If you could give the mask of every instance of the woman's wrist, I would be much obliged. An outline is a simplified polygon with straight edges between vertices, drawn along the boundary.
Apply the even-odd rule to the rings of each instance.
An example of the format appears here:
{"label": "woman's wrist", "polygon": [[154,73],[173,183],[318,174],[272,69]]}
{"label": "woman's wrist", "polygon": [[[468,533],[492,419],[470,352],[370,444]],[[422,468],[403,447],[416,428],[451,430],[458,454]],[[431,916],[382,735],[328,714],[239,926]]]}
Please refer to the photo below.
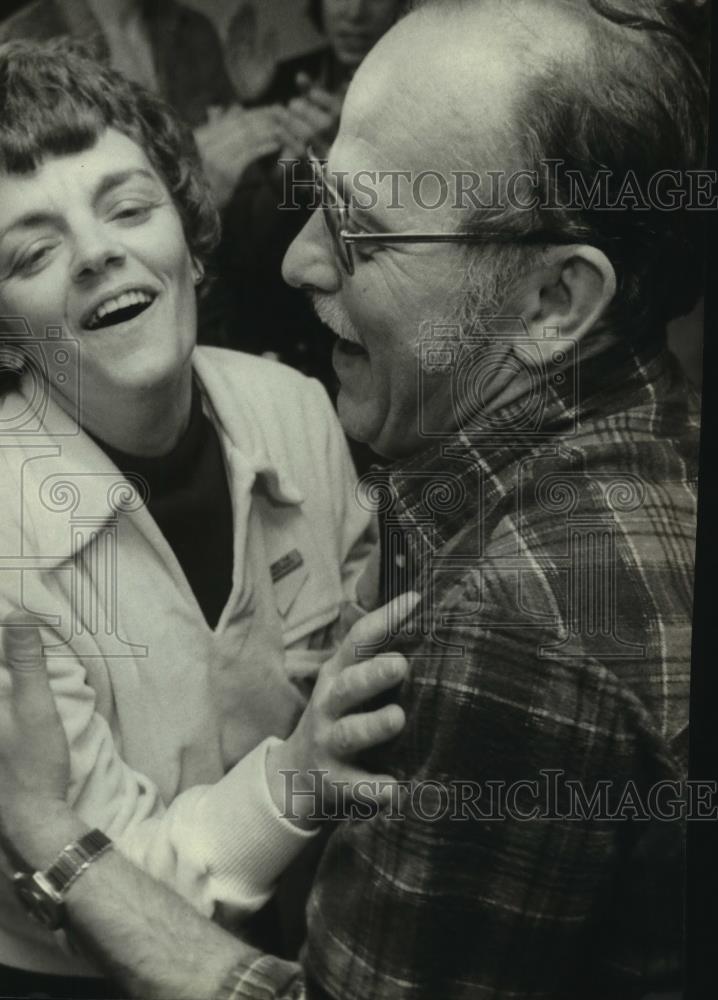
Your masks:
{"label": "woman's wrist", "polygon": [[6,842],[15,865],[21,861],[28,870],[43,870],[52,864],[64,847],[76,840],[90,829],[63,800],[50,800],[29,796],[13,803],[11,808],[3,807],[3,838]]}
{"label": "woman's wrist", "polygon": [[297,757],[290,739],[278,742],[270,747],[266,757],[266,776],[268,788],[273,801],[281,815],[303,830],[311,830],[315,827],[317,814],[316,785],[311,776],[296,766]]}

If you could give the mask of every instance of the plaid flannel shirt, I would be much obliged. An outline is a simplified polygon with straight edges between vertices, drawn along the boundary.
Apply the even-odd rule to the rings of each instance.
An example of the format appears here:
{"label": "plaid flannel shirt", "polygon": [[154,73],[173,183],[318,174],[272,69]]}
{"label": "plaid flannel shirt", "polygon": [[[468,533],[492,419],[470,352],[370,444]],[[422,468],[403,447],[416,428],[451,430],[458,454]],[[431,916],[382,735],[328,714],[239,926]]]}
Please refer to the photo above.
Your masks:
{"label": "plaid flannel shirt", "polygon": [[280,996],[289,971],[295,995],[343,1000],[486,1000],[490,998],[629,998],[678,983],[681,964],[683,819],[677,805],[686,774],[699,405],[673,358],[663,349],[628,350],[614,347],[578,367],[578,380],[544,385],[538,410],[524,397],[487,424],[471,425],[412,459],[369,478],[367,493],[381,504],[387,595],[411,585],[422,594],[421,607],[392,646],[408,655],[412,670],[400,693],[408,723],[402,735],[368,763],[406,783],[409,791],[389,810],[371,819],[341,822],[329,840],[310,898],[302,978],[294,965],[239,972],[231,998]]}
{"label": "plaid flannel shirt", "polygon": [[[303,959],[312,994],[346,1000],[485,1000],[490,997],[625,997],[673,985],[680,976],[683,823],[649,819],[645,812],[669,816],[670,782],[687,778],[687,738],[699,407],[675,360],[663,348],[613,348],[576,368],[579,378],[548,383],[535,413],[527,396],[487,423],[468,427],[366,484],[382,510],[385,566],[422,593],[422,611],[393,645],[410,657],[410,676],[400,696],[409,721],[403,735],[373,761],[376,770],[412,783],[400,807],[369,820],[344,822],[330,837],[308,907],[308,939]],[[591,819],[591,795],[602,795]]]}

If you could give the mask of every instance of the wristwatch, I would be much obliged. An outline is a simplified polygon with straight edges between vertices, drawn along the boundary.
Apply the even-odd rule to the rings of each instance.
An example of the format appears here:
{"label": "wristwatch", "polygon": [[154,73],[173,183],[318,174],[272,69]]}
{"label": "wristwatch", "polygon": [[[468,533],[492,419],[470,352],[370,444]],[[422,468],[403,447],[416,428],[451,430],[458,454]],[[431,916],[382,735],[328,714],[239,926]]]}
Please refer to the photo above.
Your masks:
{"label": "wristwatch", "polygon": [[112,847],[112,841],[98,829],[94,829],[64,848],[50,867],[43,871],[15,873],[13,880],[15,892],[19,900],[30,915],[48,929],[55,930],[62,926],[64,919],[64,899],[69,889],[91,863],[100,857]]}

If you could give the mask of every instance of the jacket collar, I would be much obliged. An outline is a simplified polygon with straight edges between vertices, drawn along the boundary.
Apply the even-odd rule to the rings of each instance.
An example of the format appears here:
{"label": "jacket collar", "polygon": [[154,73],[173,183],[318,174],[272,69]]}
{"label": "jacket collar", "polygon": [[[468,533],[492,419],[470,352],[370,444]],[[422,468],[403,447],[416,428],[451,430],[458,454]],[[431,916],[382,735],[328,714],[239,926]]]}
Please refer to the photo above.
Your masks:
{"label": "jacket collar", "polygon": [[300,505],[306,497],[287,470],[275,460],[271,453],[267,438],[255,412],[247,402],[250,392],[244,395],[235,375],[230,384],[222,365],[218,365],[212,354],[203,352],[201,348],[195,352],[194,365],[206,411],[217,428],[228,450],[232,450],[244,466],[250,470],[262,483],[271,499],[280,504]]}
{"label": "jacket collar", "polygon": [[[0,418],[7,428],[10,416],[31,411],[38,417],[25,423],[24,433],[5,438],[4,453],[21,491],[22,551],[32,551],[60,566],[83,548],[90,533],[116,524],[121,517],[132,517],[136,526],[156,546],[159,530],[146,508],[147,486],[141,478],[123,474],[97,444],[79,427],[78,422],[45,392],[39,406],[37,384],[31,375],[25,374],[18,389],[0,402]],[[240,483],[245,490],[259,488],[278,505],[300,505],[305,498],[285,469],[281,469],[269,455],[251,413],[244,410],[230,395],[215,367],[203,360],[199,351],[194,360],[205,410],[216,427],[227,455],[230,485],[233,497]]]}

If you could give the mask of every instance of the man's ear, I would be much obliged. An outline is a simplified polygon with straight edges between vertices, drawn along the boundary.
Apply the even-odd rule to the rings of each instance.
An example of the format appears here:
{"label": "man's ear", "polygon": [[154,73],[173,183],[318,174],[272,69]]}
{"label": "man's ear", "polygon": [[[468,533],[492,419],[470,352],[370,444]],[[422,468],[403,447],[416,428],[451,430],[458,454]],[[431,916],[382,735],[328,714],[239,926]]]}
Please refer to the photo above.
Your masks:
{"label": "man's ear", "polygon": [[593,330],[616,295],[617,283],[615,271],[607,256],[599,249],[586,245],[554,248],[546,257],[543,263],[522,280],[515,304],[523,316],[532,336],[543,337],[545,328],[557,328],[561,335],[578,340],[583,338]]}

